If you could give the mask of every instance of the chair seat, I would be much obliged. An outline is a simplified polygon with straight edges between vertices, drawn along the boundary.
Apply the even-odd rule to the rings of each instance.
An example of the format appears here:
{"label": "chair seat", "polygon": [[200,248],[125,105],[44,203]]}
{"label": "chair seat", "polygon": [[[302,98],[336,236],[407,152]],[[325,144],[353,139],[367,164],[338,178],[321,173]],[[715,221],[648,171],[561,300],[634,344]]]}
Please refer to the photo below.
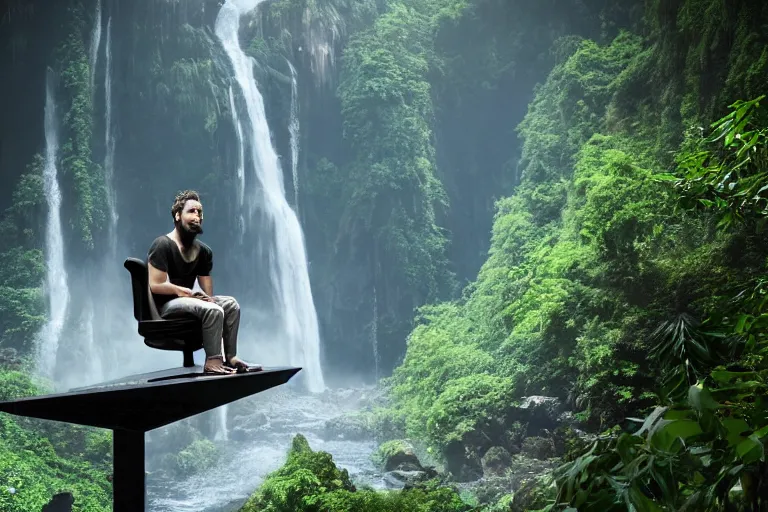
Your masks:
{"label": "chair seat", "polygon": [[138,323],[138,332],[144,339],[145,345],[151,348],[163,350],[174,350],[183,352],[183,363],[185,367],[194,367],[193,352],[202,348],[202,320],[193,316],[184,316],[169,318],[161,318],[155,306],[149,286],[147,264],[141,260],[129,257],[125,260],[124,265],[131,275],[132,291],[134,306],[134,316]]}
{"label": "chair seat", "polygon": [[139,334],[145,337],[158,338],[198,338],[202,339],[202,324],[201,319],[191,316],[187,318],[182,317],[180,318],[149,320],[142,320],[138,322],[138,330]]}
{"label": "chair seat", "polygon": [[162,350],[190,350],[194,351],[202,348],[202,323],[200,319],[193,317],[188,318],[180,318],[138,321],[138,333],[145,338],[145,344],[150,347]]}

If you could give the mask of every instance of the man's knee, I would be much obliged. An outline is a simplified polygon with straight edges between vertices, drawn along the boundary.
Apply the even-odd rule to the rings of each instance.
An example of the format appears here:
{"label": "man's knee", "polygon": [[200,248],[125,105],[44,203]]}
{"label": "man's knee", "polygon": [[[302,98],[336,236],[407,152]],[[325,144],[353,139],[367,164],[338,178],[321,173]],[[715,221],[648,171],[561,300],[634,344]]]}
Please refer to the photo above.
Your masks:
{"label": "man's knee", "polygon": [[225,313],[238,313],[239,315],[240,307],[238,301],[234,297],[228,296],[220,296],[220,304],[223,309]]}
{"label": "man's knee", "polygon": [[224,315],[224,311],[222,307],[216,304],[212,303],[205,303],[203,315],[213,321],[223,321]]}

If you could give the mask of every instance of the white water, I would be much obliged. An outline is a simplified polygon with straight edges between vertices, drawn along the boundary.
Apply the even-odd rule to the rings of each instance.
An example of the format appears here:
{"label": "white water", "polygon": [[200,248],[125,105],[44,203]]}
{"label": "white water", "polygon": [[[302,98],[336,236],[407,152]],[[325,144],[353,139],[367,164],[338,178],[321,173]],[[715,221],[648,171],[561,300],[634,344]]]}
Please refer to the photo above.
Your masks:
{"label": "white water", "polygon": [[110,220],[108,229],[110,256],[114,257],[117,249],[117,225],[118,219],[114,181],[115,139],[113,131],[112,108],[112,65],[111,36],[111,15],[108,20],[106,38],[106,46],[105,50],[106,58],[105,83],[104,82],[105,96],[105,138],[106,150],[104,162],[104,171]]}
{"label": "white water", "polygon": [[290,68],[292,81],[290,115],[289,127],[291,152],[291,158],[292,174],[294,193],[294,201],[295,209],[298,215],[299,209],[299,193],[298,170],[299,144],[299,139],[300,127],[298,111],[298,97],[297,74],[296,70],[290,61],[285,59]]}
{"label": "white water", "polygon": [[[333,5],[329,2],[325,2],[320,5],[316,4],[314,8],[308,6],[305,10],[303,16],[304,32],[307,36],[309,47],[311,70],[317,85],[332,85],[331,79],[336,64],[335,57],[335,47],[346,31],[344,20]],[[313,15],[315,9],[321,9],[320,15]]]}
{"label": "white water", "polygon": [[325,426],[328,420],[361,408],[360,397],[371,393],[373,389],[328,391],[310,395],[294,391],[285,386],[280,386],[230,404],[229,418],[230,429],[229,442],[213,441],[221,455],[217,461],[193,476],[182,478],[164,474],[159,468],[162,457],[154,452],[155,446],[161,445],[163,437],[173,435],[173,426],[165,427],[148,433],[147,488],[149,505],[148,512],[227,512],[239,510],[243,503],[262,483],[265,477],[284,463],[293,438],[298,432],[305,436],[313,450],[321,450],[330,453],[336,466],[347,470],[353,482],[359,486],[368,485],[380,490],[388,487],[382,473],[373,463],[370,456],[376,449],[377,441],[352,439],[327,432]]}
{"label": "white water", "polygon": [[240,122],[237,109],[235,108],[234,97],[232,86],[229,86],[229,95],[230,107],[232,114],[238,140],[238,167],[236,173],[238,181],[238,211],[240,211],[239,222],[240,232],[240,243],[243,243],[245,232],[245,222],[243,214],[244,208],[245,178],[245,159],[243,137],[242,123]]}
{"label": "white water", "polygon": [[374,285],[373,290],[373,319],[371,331],[372,346],[375,366],[375,382],[378,382],[379,376],[379,365],[378,342],[377,330],[378,322],[378,311],[376,289]]}
{"label": "white water", "polygon": [[[297,216],[286,200],[282,173],[276,152],[272,146],[262,98],[253,75],[253,60],[245,55],[240,46],[238,35],[240,15],[254,8],[263,0],[227,0],[220,10],[215,23],[215,32],[222,44],[235,72],[235,78],[245,101],[247,118],[250,124],[250,139],[238,141],[250,149],[255,181],[258,185],[247,191],[246,228],[252,234],[251,238],[261,239],[267,237],[269,248],[269,279],[274,299],[278,307],[280,328],[278,346],[285,352],[282,356],[290,364],[302,367],[303,377],[310,391],[319,392],[325,388],[319,357],[319,329],[310,286],[303,235]],[[257,209],[265,221],[263,226],[253,226]],[[271,351],[265,353],[277,360],[280,356]],[[263,358],[260,362],[270,364],[276,363]]]}
{"label": "white water", "polygon": [[84,341],[84,352],[82,356],[83,361],[87,370],[88,378],[94,382],[102,382],[105,378],[104,370],[102,362],[96,342],[96,337],[94,329],[94,318],[95,314],[92,296],[86,295],[86,305],[83,312],[84,318],[82,318],[78,331],[76,331],[76,336]]}
{"label": "white water", "polygon": [[101,6],[101,0],[97,0],[96,13],[91,40],[89,56],[90,70],[90,91],[94,92],[94,87],[96,67],[98,59],[98,52],[100,44],[101,34],[102,29],[101,24],[102,11]]}
{"label": "white water", "polygon": [[228,405],[219,406],[216,411],[218,418],[218,423],[214,437],[214,440],[219,441],[228,441],[229,437],[228,432],[227,418],[228,412]]}
{"label": "white water", "polygon": [[46,226],[45,256],[46,260],[46,293],[49,301],[48,320],[41,331],[38,346],[39,373],[48,378],[53,376],[60,338],[69,303],[69,294],[66,269],[64,263],[64,246],[61,223],[61,194],[57,177],[58,130],[51,72],[49,69],[46,84],[46,94],[44,126],[46,151],[43,175],[45,197],[48,207]]}

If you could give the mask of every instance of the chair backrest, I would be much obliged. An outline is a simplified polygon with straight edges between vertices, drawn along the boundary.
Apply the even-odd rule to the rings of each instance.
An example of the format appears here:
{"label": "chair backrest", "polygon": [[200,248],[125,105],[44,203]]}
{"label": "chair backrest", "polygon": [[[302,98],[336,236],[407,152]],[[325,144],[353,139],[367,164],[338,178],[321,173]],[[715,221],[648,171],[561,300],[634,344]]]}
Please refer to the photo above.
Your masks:
{"label": "chair backrest", "polygon": [[129,257],[124,261],[124,266],[129,272],[131,276],[133,301],[134,307],[134,316],[137,321],[148,320],[156,320],[161,318],[154,303],[151,292],[149,288],[148,273],[148,269],[146,263],[140,259]]}

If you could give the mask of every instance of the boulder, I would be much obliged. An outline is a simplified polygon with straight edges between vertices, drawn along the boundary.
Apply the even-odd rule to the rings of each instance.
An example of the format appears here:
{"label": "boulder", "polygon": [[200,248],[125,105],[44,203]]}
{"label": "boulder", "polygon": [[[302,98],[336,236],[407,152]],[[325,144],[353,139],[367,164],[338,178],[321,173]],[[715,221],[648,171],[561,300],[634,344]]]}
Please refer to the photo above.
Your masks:
{"label": "boulder", "polygon": [[482,478],[483,472],[482,464],[477,452],[469,448],[459,441],[455,441],[450,443],[444,448],[443,453],[446,463],[446,468],[456,481],[461,482],[471,482]]}
{"label": "boulder", "polygon": [[403,440],[395,440],[382,443],[374,457],[375,460],[383,470],[388,472],[397,470],[402,471],[422,471],[424,470],[418,458],[415,454],[413,446],[408,442]]}
{"label": "boulder", "polygon": [[521,454],[533,459],[545,460],[556,456],[556,448],[552,439],[541,437],[528,437],[523,442],[521,448]]}
{"label": "boulder", "polygon": [[[490,475],[470,484],[466,484],[478,500],[479,504],[486,505],[497,503],[506,496],[508,502],[506,507],[493,508],[493,510],[509,510],[513,495],[516,496],[520,489],[525,486],[526,482],[548,473],[559,463],[555,459],[543,460],[532,459],[521,455],[511,456],[510,463],[503,475],[499,476]],[[543,505],[537,508],[543,508]]]}
{"label": "boulder", "polygon": [[238,414],[231,418],[228,425],[233,429],[239,427],[249,430],[255,430],[270,423],[270,418],[264,413],[259,411],[248,414]]}
{"label": "boulder", "polygon": [[484,477],[495,476],[503,476],[511,464],[511,455],[505,448],[498,446],[494,446],[488,450],[482,458],[481,461]]}
{"label": "boulder", "polygon": [[374,439],[374,434],[373,429],[367,417],[359,414],[353,415],[345,415],[332,418],[325,423],[323,434],[326,440],[335,439],[342,439],[354,441],[360,441]]}
{"label": "boulder", "polygon": [[203,438],[201,432],[185,421],[181,421],[153,431],[147,435],[146,452],[149,456],[161,456],[166,453],[171,453],[176,454],[194,442]]}
{"label": "boulder", "polygon": [[532,396],[522,399],[519,403],[511,408],[509,425],[516,421],[524,422],[528,424],[528,435],[535,434],[542,429],[551,429],[556,428],[560,424],[562,416],[565,411],[561,400],[555,397],[537,396]]}
{"label": "boulder", "polygon": [[410,471],[398,470],[389,471],[383,475],[383,479],[388,487],[396,489],[406,489],[414,487],[421,483],[437,477],[438,473],[433,468],[426,468],[423,470],[414,470]]}
{"label": "boulder", "polygon": [[72,512],[72,508],[74,503],[74,496],[70,493],[60,493],[53,496],[52,500],[47,504],[42,507],[41,512]]}
{"label": "boulder", "polygon": [[187,477],[197,473],[206,468],[210,467],[218,461],[220,457],[220,453],[217,447],[210,441],[206,439],[201,439],[193,442],[178,453],[167,453],[160,457],[155,471],[159,471],[166,475],[170,475],[179,478]]}

